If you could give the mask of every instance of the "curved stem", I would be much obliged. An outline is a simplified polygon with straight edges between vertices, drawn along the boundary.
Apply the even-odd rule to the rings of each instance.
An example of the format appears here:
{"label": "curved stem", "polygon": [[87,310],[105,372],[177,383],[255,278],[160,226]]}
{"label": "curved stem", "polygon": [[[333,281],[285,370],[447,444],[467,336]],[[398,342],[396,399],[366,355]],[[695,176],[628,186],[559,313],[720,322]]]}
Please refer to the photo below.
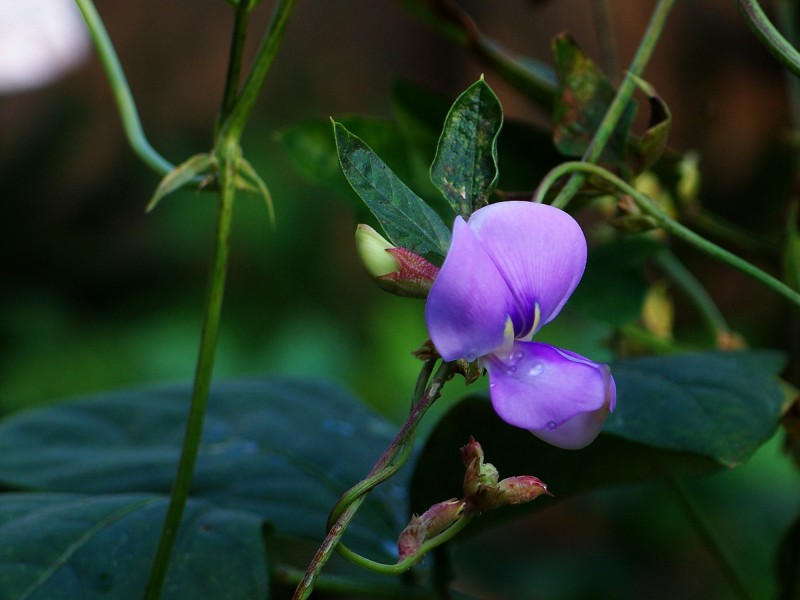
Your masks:
{"label": "curved stem", "polygon": [[244,127],[249,118],[259,94],[264,84],[286,30],[289,18],[297,0],[279,0],[275,8],[268,31],[258,51],[246,81],[231,111],[224,121],[220,135],[240,139]]}
{"label": "curved stem", "polygon": [[[598,161],[618,122],[626,109],[637,86],[637,79],[643,72],[652,54],[675,0],[660,0],[652,15],[636,53],[614,99],[608,109],[594,137],[583,158],[585,162],[593,163]],[[556,207],[563,208],[577,192],[585,180],[585,176],[577,172],[570,179],[552,203]]]}
{"label": "curved stem", "polygon": [[[408,456],[419,423],[423,415],[438,398],[445,383],[453,374],[453,367],[451,363],[443,363],[426,387],[424,392],[415,404],[408,418],[398,433],[368,475],[369,485],[358,484],[345,493],[333,508],[329,522],[329,530],[323,542],[310,563],[305,575],[293,595],[293,600],[305,600],[312,593],[317,577],[335,549],[341,545],[341,538],[371,489],[397,472],[404,463],[399,458]],[[430,361],[423,368],[420,378],[425,377],[430,373]],[[352,490],[358,490],[358,496]],[[345,557],[349,551],[345,550]]]}
{"label": "curved stem", "polygon": [[797,76],[800,76],[800,52],[778,31],[765,14],[756,0],[736,0],[737,5],[753,31],[765,47],[786,67]]}
{"label": "curved stem", "polygon": [[583,162],[575,161],[563,163],[550,171],[543,179],[533,198],[534,202],[542,202],[547,192],[556,180],[569,173],[577,171],[601,177],[625,194],[631,197],[642,212],[653,218],[658,225],[668,232],[715,258],[729,265],[754,279],[766,287],[779,294],[800,308],[800,293],[743,259],[707,240],[669,217],[657,203],[620,178],[599,166]]}
{"label": "curved stem", "polygon": [[417,552],[392,565],[377,562],[359,555],[343,545],[339,545],[338,550],[345,558],[362,567],[380,573],[390,575],[398,575],[408,570],[414,566],[429,552],[453,538],[467,526],[476,514],[465,514],[442,533],[422,543]]}
{"label": "curved stem", "polygon": [[110,83],[111,87],[120,115],[125,133],[129,143],[134,151],[148,166],[161,175],[166,175],[174,169],[173,165],[159,154],[149,143],[143,131],[135,104],[127,81],[116,53],[101,19],[91,0],[75,0],[86,23],[102,64]]}
{"label": "curved stem", "polygon": [[216,236],[204,319],[191,401],[178,468],[163,529],[152,567],[145,594],[147,600],[159,599],[167,572],[173,547],[177,538],[181,520],[188,497],[199,448],[207,402],[211,383],[224,291],[229,252],[229,242],[235,193],[235,162],[228,156],[221,165],[219,174],[220,182],[220,194]]}

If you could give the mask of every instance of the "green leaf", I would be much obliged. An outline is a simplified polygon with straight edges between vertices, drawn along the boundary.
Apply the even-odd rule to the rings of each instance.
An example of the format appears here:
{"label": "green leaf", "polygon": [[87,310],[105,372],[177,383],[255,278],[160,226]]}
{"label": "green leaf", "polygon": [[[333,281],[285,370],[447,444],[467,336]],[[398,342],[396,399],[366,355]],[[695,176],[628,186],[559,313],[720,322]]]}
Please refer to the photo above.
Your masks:
{"label": "green leaf", "polygon": [[[191,496],[228,508],[252,512],[273,523],[277,533],[319,540],[324,536],[327,514],[341,494],[365,476],[393,437],[393,427],[350,394],[333,385],[289,379],[275,378],[221,383],[212,388]],[[77,400],[15,415],[0,424],[0,482],[21,489],[97,493],[146,492],[168,494],[174,477],[190,395],[188,384],[137,389]],[[371,495],[346,537],[352,545],[374,555],[386,556],[407,519],[400,476]]]}
{"label": "green leaf", "polygon": [[[142,597],[168,503],[167,498],[148,496],[88,496],[57,494],[3,494],[0,499],[0,598],[31,600],[96,600],[112,598],[116,600],[138,600]],[[255,514],[219,509],[206,502],[190,501],[187,505],[174,556],[165,583],[163,599],[216,600],[220,598],[264,598],[268,596],[266,555],[261,538],[261,519]]]}
{"label": "green leaf", "polygon": [[[720,467],[714,461],[701,456],[655,448],[603,432],[589,447],[579,451],[556,448],[540,440],[527,431],[510,426],[496,415],[486,394],[477,394],[463,399],[440,420],[429,436],[416,462],[411,484],[411,507],[416,512],[421,512],[434,503],[452,497],[461,497],[464,468],[459,455],[459,448],[467,443],[471,434],[482,444],[487,460],[499,470],[501,478],[519,475],[533,475],[543,480],[558,501],[592,489],[618,484],[651,480],[658,477],[664,467],[678,473],[704,473]],[[552,499],[543,497],[518,509],[503,509],[489,513],[470,526],[483,526],[495,519],[508,518],[522,511],[537,510],[551,506]]]}
{"label": "green leaf", "polygon": [[181,164],[177,166],[163,178],[153,195],[146,208],[146,212],[153,210],[163,197],[173,192],[178,190],[187,184],[193,179],[198,176],[209,177],[216,166],[216,162],[213,156],[206,153],[202,153],[191,157]]}
{"label": "green leaf", "polygon": [[644,271],[644,260],[662,248],[660,243],[647,236],[626,236],[593,248],[589,253],[585,273],[578,287],[569,302],[569,308],[589,317],[615,325],[622,325],[630,322],[639,317],[647,290],[647,282]]}
{"label": "green leaf", "polygon": [[[564,33],[556,37],[553,43],[553,51],[558,81],[558,90],[554,112],[554,141],[560,152],[567,156],[582,156],[587,149],[615,96],[614,88],[599,68],[583,53],[569,34]],[[617,125],[601,158],[613,164],[620,163],[625,157],[629,131],[636,113],[636,104],[631,101]]]}
{"label": "green leaf", "polygon": [[458,97],[447,115],[430,172],[432,181],[448,201],[455,212],[466,219],[476,210],[487,204],[489,197],[498,181],[497,140],[503,121],[502,109],[498,98],[482,78]]}
{"label": "green leaf", "polygon": [[[279,131],[277,136],[295,167],[307,178],[333,191],[344,198],[353,198],[352,189],[343,175],[337,154],[335,137],[331,134],[331,125],[328,119],[319,119],[294,124]],[[357,135],[383,156],[396,172],[403,173],[405,159],[405,151],[398,142],[400,134],[395,124],[385,119],[361,117],[349,117],[339,119],[348,129]],[[358,206],[364,206],[359,201]]]}
{"label": "green leaf", "polygon": [[606,424],[605,430],[631,440],[665,449],[690,452],[707,456],[726,466],[734,466],[743,462],[775,433],[780,417],[783,396],[776,377],[786,361],[780,353],[765,351],[705,352],[622,360],[611,366],[617,389],[617,408]]}
{"label": "green leaf", "polygon": [[[615,484],[650,480],[668,473],[676,475],[708,472],[741,463],[774,433],[779,420],[782,397],[775,375],[784,361],[777,352],[712,352],[619,361],[611,366],[617,389],[617,407],[600,436],[587,448],[577,451],[559,449],[543,442],[526,431],[507,425],[496,416],[487,395],[479,394],[465,398],[442,418],[431,433],[417,461],[411,484],[412,509],[419,512],[442,499],[460,496],[464,470],[458,451],[472,435],[482,444],[488,461],[498,468],[501,476],[533,475],[545,482],[558,499],[595,488]],[[546,507],[550,500],[540,499],[529,505],[531,510]],[[515,512],[502,510],[507,516]]]}
{"label": "green leaf", "polygon": [[371,210],[394,244],[408,249],[419,254],[433,253],[442,256],[446,255],[450,240],[450,231],[436,212],[410,190],[366,144],[347,130],[342,124],[333,122],[339,158],[343,172],[354,190]]}
{"label": "green leaf", "polygon": [[650,105],[650,118],[648,126],[643,135],[634,142],[637,156],[637,163],[636,171],[641,172],[650,168],[663,155],[671,127],[672,119],[668,106],[658,95],[653,87],[643,79],[635,78],[639,86],[647,95]]}

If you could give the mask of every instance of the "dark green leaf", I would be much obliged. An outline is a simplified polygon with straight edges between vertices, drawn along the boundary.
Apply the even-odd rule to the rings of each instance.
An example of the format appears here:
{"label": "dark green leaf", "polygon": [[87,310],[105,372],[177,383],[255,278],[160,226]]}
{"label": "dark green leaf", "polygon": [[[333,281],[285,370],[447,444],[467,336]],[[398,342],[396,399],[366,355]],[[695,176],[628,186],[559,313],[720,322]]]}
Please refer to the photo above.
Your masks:
{"label": "dark green leaf", "polygon": [[780,418],[783,395],[777,383],[777,375],[786,361],[780,353],[766,351],[736,352],[704,352],[623,360],[612,365],[612,371],[617,387],[618,409],[609,418],[604,430],[631,440],[661,448],[695,453],[710,457],[726,466],[734,466],[746,460],[762,444],[774,434]]}
{"label": "dark green leaf", "polygon": [[[444,416],[432,431],[415,467],[411,487],[412,509],[422,511],[435,502],[460,495],[464,471],[458,451],[472,435],[483,445],[487,460],[500,470],[501,477],[525,474],[539,476],[559,499],[570,495],[606,485],[649,480],[668,472],[674,475],[707,472],[744,461],[774,433],[780,414],[782,396],[774,377],[784,361],[778,354],[769,352],[702,353],[620,361],[611,366],[617,387],[617,407],[600,436],[587,448],[577,451],[559,449],[542,442],[526,431],[509,426],[497,417],[486,395],[468,396]],[[529,505],[532,509],[548,505],[549,499],[540,499]]]}
{"label": "dark green leaf", "polygon": [[777,574],[779,589],[778,600],[800,600],[800,516],[798,516],[788,528],[782,539],[777,552]]}
{"label": "dark green leaf", "polygon": [[[291,161],[305,177],[328,188],[345,198],[352,198],[352,189],[343,175],[337,154],[335,138],[332,134],[329,120],[318,119],[304,122],[286,127],[279,131],[277,137],[286,150]],[[402,173],[405,157],[402,144],[398,144],[399,132],[396,126],[388,120],[363,117],[348,117],[340,120],[348,129],[363,139],[382,156],[396,172]]]}
{"label": "dark green leaf", "polygon": [[589,253],[585,273],[568,306],[577,312],[613,325],[620,325],[628,323],[639,317],[647,290],[647,283],[644,272],[644,262],[647,257],[658,251],[661,247],[660,243],[647,236],[629,236],[592,248]]}
{"label": "dark green leaf", "polygon": [[[512,427],[498,418],[486,395],[473,395],[462,400],[442,418],[431,433],[417,461],[411,484],[412,510],[421,512],[434,503],[452,497],[460,497],[464,471],[458,449],[467,443],[471,434],[482,444],[487,461],[499,469],[501,478],[518,475],[534,475],[546,483],[549,489],[559,500],[584,491],[609,485],[657,479],[666,467],[677,473],[699,473],[719,468],[714,461],[700,456],[653,448],[603,432],[589,447],[579,451],[556,448],[540,440],[527,431]],[[547,507],[553,500],[543,497],[518,510],[534,510]],[[518,514],[517,510],[502,509],[488,514],[496,518],[503,518]]]}
{"label": "dark green leaf", "polygon": [[[583,53],[569,34],[564,33],[556,37],[553,43],[553,51],[558,81],[558,90],[554,113],[555,128],[554,139],[557,148],[566,156],[583,156],[615,96],[615,90],[601,70]],[[624,160],[629,131],[636,112],[636,104],[631,100],[617,125],[602,155],[602,159],[612,163],[619,163]]]}
{"label": "dark green leaf", "polygon": [[449,247],[450,231],[435,211],[411,191],[363,141],[351,133],[341,123],[333,123],[339,158],[343,171],[351,186],[370,209],[395,245],[403,247],[419,254],[434,253],[444,257]]}
{"label": "dark green leaf", "polygon": [[497,151],[497,139],[502,126],[503,116],[499,100],[482,78],[458,97],[447,115],[431,169],[431,180],[449,202],[454,211],[466,219],[475,211],[488,203],[488,197],[495,188],[498,178]]}
{"label": "dark green leaf", "polygon": [[[276,532],[318,540],[324,536],[327,515],[340,494],[364,477],[393,436],[393,428],[350,394],[337,387],[321,383],[278,378],[217,384],[211,392],[192,494],[227,508],[250,511],[273,523]],[[0,482],[23,489],[96,493],[144,492],[169,493],[175,472],[190,395],[189,385],[174,385],[127,391],[69,402],[13,416],[0,425]],[[403,480],[400,476],[371,495],[348,534],[354,546],[384,557],[407,518],[402,490]]]}
{"label": "dark green leaf", "polygon": [[[86,496],[59,494],[3,494],[0,498],[0,596],[6,599],[47,600],[93,600],[97,599],[138,600],[142,597],[168,503],[167,498],[147,496]],[[190,501],[187,506],[175,553],[164,587],[163,599],[217,600],[221,598],[266,598],[268,594],[266,557],[261,537],[261,518],[249,513],[220,509],[206,502]]]}

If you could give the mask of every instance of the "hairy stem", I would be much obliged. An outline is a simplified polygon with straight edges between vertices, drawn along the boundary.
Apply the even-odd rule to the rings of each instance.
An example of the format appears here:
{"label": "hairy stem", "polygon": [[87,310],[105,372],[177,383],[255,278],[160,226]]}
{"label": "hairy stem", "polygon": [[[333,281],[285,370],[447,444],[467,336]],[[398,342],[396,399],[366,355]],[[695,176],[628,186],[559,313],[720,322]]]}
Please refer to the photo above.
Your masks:
{"label": "hairy stem", "polygon": [[86,23],[104,69],[109,80],[128,142],[134,151],[148,166],[161,175],[166,175],[174,169],[173,165],[159,154],[149,143],[142,128],[137,109],[128,84],[115,50],[101,19],[91,0],[75,0]]}
{"label": "hairy stem", "polygon": [[[641,76],[654,50],[657,41],[665,25],[667,17],[676,0],[660,0],[655,8],[639,46],[626,75],[583,157],[583,161],[590,163],[597,162],[629,103],[637,85],[637,78]],[[552,203],[556,207],[563,208],[577,192],[585,180],[585,175],[575,172]]]}

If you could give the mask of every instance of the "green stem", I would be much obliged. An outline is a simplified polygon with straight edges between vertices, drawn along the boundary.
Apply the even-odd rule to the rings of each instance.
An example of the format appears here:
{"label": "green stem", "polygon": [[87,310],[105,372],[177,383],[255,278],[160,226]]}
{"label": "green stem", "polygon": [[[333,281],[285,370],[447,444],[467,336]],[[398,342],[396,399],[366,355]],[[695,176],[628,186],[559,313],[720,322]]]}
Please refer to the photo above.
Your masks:
{"label": "green stem", "polygon": [[786,67],[796,76],[800,76],[800,54],[788,40],[778,31],[765,14],[756,0],[736,0],[737,5],[753,31],[765,47]]}
{"label": "green stem", "polygon": [[167,513],[145,593],[146,600],[157,600],[160,596],[169,565],[172,551],[177,537],[183,512],[187,501],[199,449],[207,401],[211,383],[223,299],[229,252],[229,242],[235,193],[235,165],[233,157],[225,157],[219,172],[220,190],[216,237],[203,325],[190,408],[185,431],[183,445]]}
{"label": "green stem", "polygon": [[374,561],[357,554],[341,544],[338,549],[341,554],[352,562],[364,568],[386,575],[398,575],[408,570],[417,564],[430,551],[452,539],[470,523],[476,514],[465,514],[442,533],[422,543],[417,552],[396,563],[391,565]]}
{"label": "green stem", "polygon": [[[616,126],[626,109],[637,86],[637,80],[642,74],[654,50],[657,41],[665,25],[667,17],[676,0],[660,0],[652,15],[639,46],[626,75],[583,157],[584,162],[593,163],[598,161]],[[577,192],[585,180],[585,176],[576,172],[551,204],[562,209]]]}
{"label": "green stem", "polygon": [[656,254],[654,260],[669,278],[676,284],[692,302],[699,311],[715,341],[726,334],[731,332],[722,314],[706,290],[688,269],[668,250],[664,249]]}
{"label": "green stem", "polygon": [[135,104],[127,81],[116,53],[101,18],[91,0],[75,0],[86,23],[102,64],[110,83],[128,141],[134,151],[148,166],[161,175],[166,175],[174,169],[173,165],[159,154],[149,143],[143,131]]}
{"label": "green stem", "polygon": [[217,124],[217,132],[235,105],[238,95],[245,43],[250,11],[249,2],[241,1],[236,8],[226,77],[226,81],[222,104]]}
{"label": "green stem", "polygon": [[272,65],[278,49],[285,33],[289,18],[297,0],[279,0],[274,10],[273,16],[267,33],[258,51],[251,68],[247,79],[231,111],[224,122],[219,135],[239,139],[254,107]]}
{"label": "green stem", "polygon": [[[341,546],[341,539],[354,516],[372,488],[394,475],[402,466],[410,451],[418,425],[423,415],[438,398],[445,383],[453,374],[453,367],[451,363],[443,363],[426,387],[423,395],[419,398],[405,423],[368,475],[369,485],[358,484],[345,493],[332,510],[326,537],[310,563],[305,575],[295,591],[292,600],[304,600],[311,595],[320,572],[334,551]],[[420,379],[430,374],[430,366],[427,362],[420,375]],[[354,494],[352,490],[358,490],[358,495]],[[416,390],[420,388],[418,379]]]}
{"label": "green stem", "polygon": [[711,524],[687,489],[671,470],[667,470],[666,481],[670,490],[681,508],[705,546],[714,559],[735,593],[743,600],[753,600],[753,596],[749,592],[741,579],[732,559],[715,533]]}
{"label": "green stem", "polygon": [[[428,589],[403,585],[388,585],[384,583],[373,583],[338,575],[321,575],[317,581],[315,588],[317,591],[343,595],[385,599],[414,600],[434,600],[438,597]],[[303,580],[304,571],[287,565],[280,565],[273,570],[272,580],[274,584],[295,586]]]}
{"label": "green stem", "polygon": [[729,265],[754,279],[766,287],[779,294],[800,308],[800,293],[741,258],[709,241],[670,218],[657,203],[617,176],[598,166],[588,163],[575,161],[561,164],[550,171],[543,179],[533,198],[534,202],[542,202],[553,183],[566,174],[577,171],[601,177],[623,193],[631,197],[642,212],[653,218],[658,225],[668,232],[715,258]]}

